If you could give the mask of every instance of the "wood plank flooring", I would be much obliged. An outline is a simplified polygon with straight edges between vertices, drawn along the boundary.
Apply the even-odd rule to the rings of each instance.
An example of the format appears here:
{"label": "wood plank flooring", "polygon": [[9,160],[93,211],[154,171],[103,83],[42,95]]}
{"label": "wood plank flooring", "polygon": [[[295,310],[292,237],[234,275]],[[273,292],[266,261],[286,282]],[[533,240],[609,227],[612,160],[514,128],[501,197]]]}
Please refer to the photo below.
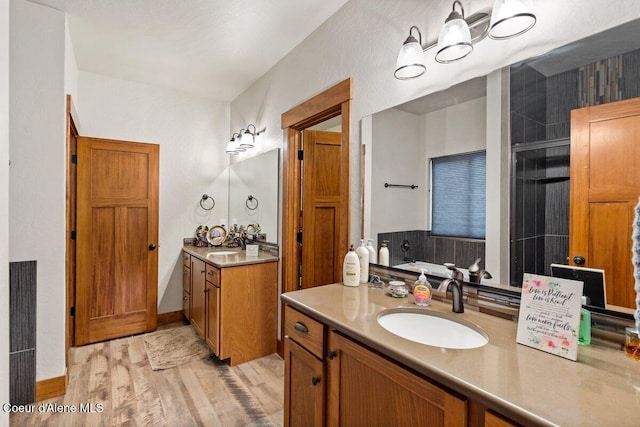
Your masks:
{"label": "wood plank flooring", "polygon": [[[213,357],[196,361],[173,368],[159,371],[152,371],[143,344],[144,334],[71,349],[68,387],[65,395],[34,404],[33,413],[10,414],[11,426],[228,426],[283,426],[284,380],[284,361],[274,354],[232,368]],[[69,405],[66,412],[54,412],[49,405],[46,412],[39,412],[40,404]],[[79,412],[90,404],[93,412]],[[69,412],[68,408],[75,409],[75,413]]]}

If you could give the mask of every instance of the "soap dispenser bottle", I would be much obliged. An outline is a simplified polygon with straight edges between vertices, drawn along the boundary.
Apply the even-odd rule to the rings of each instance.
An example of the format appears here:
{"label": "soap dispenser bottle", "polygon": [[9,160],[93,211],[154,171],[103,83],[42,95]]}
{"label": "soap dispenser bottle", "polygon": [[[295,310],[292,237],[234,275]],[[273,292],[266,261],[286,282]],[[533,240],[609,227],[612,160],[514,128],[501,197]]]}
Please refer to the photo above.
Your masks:
{"label": "soap dispenser bottle", "polygon": [[364,239],[361,239],[359,247],[355,250],[359,260],[360,270],[360,283],[367,283],[369,275],[369,250],[366,248]]}
{"label": "soap dispenser bottle", "polygon": [[343,282],[345,286],[358,287],[360,280],[360,268],[358,256],[354,250],[353,245],[351,245],[349,251],[344,259],[343,266]]}
{"label": "soap dispenser bottle", "polygon": [[368,239],[367,245],[366,246],[369,251],[369,262],[372,263],[376,264],[377,262],[377,252],[373,243],[373,239]]}
{"label": "soap dispenser bottle", "polygon": [[413,292],[415,304],[419,306],[428,306],[431,300],[433,294],[433,290],[426,277],[423,269],[421,269],[421,273],[418,279],[414,284]]}
{"label": "soap dispenser bottle", "polygon": [[579,335],[578,344],[583,345],[589,345],[591,342],[591,313],[583,306],[587,304],[587,297],[582,295],[582,306],[580,312]]}
{"label": "soap dispenser bottle", "polygon": [[387,240],[383,240],[381,247],[379,251],[379,264],[385,266],[389,266],[389,257],[388,242]]}

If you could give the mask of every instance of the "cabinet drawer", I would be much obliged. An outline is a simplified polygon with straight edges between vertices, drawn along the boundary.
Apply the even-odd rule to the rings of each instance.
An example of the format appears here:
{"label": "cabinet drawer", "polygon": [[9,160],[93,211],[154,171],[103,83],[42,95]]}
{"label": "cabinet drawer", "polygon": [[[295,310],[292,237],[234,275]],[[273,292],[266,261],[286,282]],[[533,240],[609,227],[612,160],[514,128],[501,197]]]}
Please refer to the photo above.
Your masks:
{"label": "cabinet drawer", "polygon": [[185,252],[182,253],[183,259],[183,265],[186,267],[190,267],[190,261],[191,255]]}
{"label": "cabinet drawer", "polygon": [[285,308],[285,325],[284,330],[285,336],[288,336],[302,346],[319,358],[323,360],[325,326],[321,323],[298,311],[286,305]]}
{"label": "cabinet drawer", "polygon": [[220,270],[212,265],[206,264],[206,281],[214,285],[219,286],[220,286]]}

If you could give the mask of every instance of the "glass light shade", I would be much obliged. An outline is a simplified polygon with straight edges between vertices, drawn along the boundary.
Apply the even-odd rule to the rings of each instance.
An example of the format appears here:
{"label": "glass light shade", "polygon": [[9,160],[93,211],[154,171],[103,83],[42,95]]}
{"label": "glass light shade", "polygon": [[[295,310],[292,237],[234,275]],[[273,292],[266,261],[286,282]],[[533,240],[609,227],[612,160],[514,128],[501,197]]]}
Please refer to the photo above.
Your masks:
{"label": "glass light shade", "polygon": [[413,36],[409,36],[401,48],[398,55],[394,74],[396,78],[401,80],[415,78],[421,76],[426,70],[424,54],[422,47]]}
{"label": "glass light shade", "polygon": [[532,28],[536,22],[536,16],[533,11],[533,0],[496,0],[492,11],[489,32],[489,37],[493,39],[507,39],[522,34]]}
{"label": "glass light shade", "polygon": [[255,139],[252,133],[247,129],[248,130],[241,131],[241,137],[239,146],[243,148],[252,148],[254,147]]}
{"label": "glass light shade", "polygon": [[226,153],[232,155],[237,155],[239,154],[239,150],[238,152],[235,147],[235,143],[234,139],[232,139],[227,143]]}
{"label": "glass light shade", "polygon": [[470,32],[467,22],[461,18],[449,20],[445,23],[440,32],[438,39],[437,52],[435,58],[439,63],[446,63],[455,61],[463,58],[471,53],[473,49]]}

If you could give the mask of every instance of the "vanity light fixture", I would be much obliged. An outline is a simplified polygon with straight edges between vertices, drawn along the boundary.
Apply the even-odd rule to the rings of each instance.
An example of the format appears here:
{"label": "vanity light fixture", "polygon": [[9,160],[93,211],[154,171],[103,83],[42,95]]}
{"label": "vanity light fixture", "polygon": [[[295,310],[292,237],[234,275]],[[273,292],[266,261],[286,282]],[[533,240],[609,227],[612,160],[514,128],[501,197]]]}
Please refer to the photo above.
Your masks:
{"label": "vanity light fixture", "polygon": [[[488,36],[492,39],[499,40],[507,39],[523,34],[534,26],[536,22],[536,16],[533,11],[533,0],[496,0],[492,10],[479,12],[465,18],[463,5],[459,0],[453,2],[452,10],[439,34],[438,41],[423,48],[420,29],[416,26],[410,27],[409,36],[399,51],[394,76],[400,80],[416,78],[425,73],[426,69],[424,52],[437,46],[436,61],[440,63],[451,63],[467,56],[473,51],[473,45],[483,40]],[[418,35],[418,40],[413,36],[414,30]],[[456,5],[459,6],[460,12],[456,11]]]}
{"label": "vanity light fixture", "polygon": [[237,155],[241,153],[242,152],[246,151],[246,148],[240,146],[240,133],[234,133],[231,138],[227,145],[226,152],[227,153],[231,155]]}
{"label": "vanity light fixture", "polygon": [[[455,0],[453,4],[452,11],[446,20],[439,34],[437,48],[437,52],[435,56],[435,60],[440,63],[449,63],[463,58],[473,51],[473,46],[471,42],[471,36],[468,23],[464,19],[464,9],[460,1]],[[459,14],[455,9],[457,4],[461,10]]]}
{"label": "vanity light fixture", "polygon": [[[410,29],[409,35],[400,50],[398,55],[396,64],[395,77],[400,80],[418,77],[426,72],[426,67],[424,64],[424,52],[422,46],[421,32],[417,26],[412,26]],[[414,29],[418,35],[418,39],[415,38],[412,33]]]}
{"label": "vanity light fixture", "polygon": [[493,9],[491,16],[489,32],[489,37],[498,40],[511,38],[524,33],[533,27],[536,22],[536,16],[533,11],[533,0],[496,0]]}
{"label": "vanity light fixture", "polygon": [[247,127],[242,129],[238,132],[234,132],[230,140],[227,144],[226,153],[232,155],[237,155],[247,150],[255,147],[257,137],[267,129],[265,129],[258,131],[255,125],[249,124]]}

